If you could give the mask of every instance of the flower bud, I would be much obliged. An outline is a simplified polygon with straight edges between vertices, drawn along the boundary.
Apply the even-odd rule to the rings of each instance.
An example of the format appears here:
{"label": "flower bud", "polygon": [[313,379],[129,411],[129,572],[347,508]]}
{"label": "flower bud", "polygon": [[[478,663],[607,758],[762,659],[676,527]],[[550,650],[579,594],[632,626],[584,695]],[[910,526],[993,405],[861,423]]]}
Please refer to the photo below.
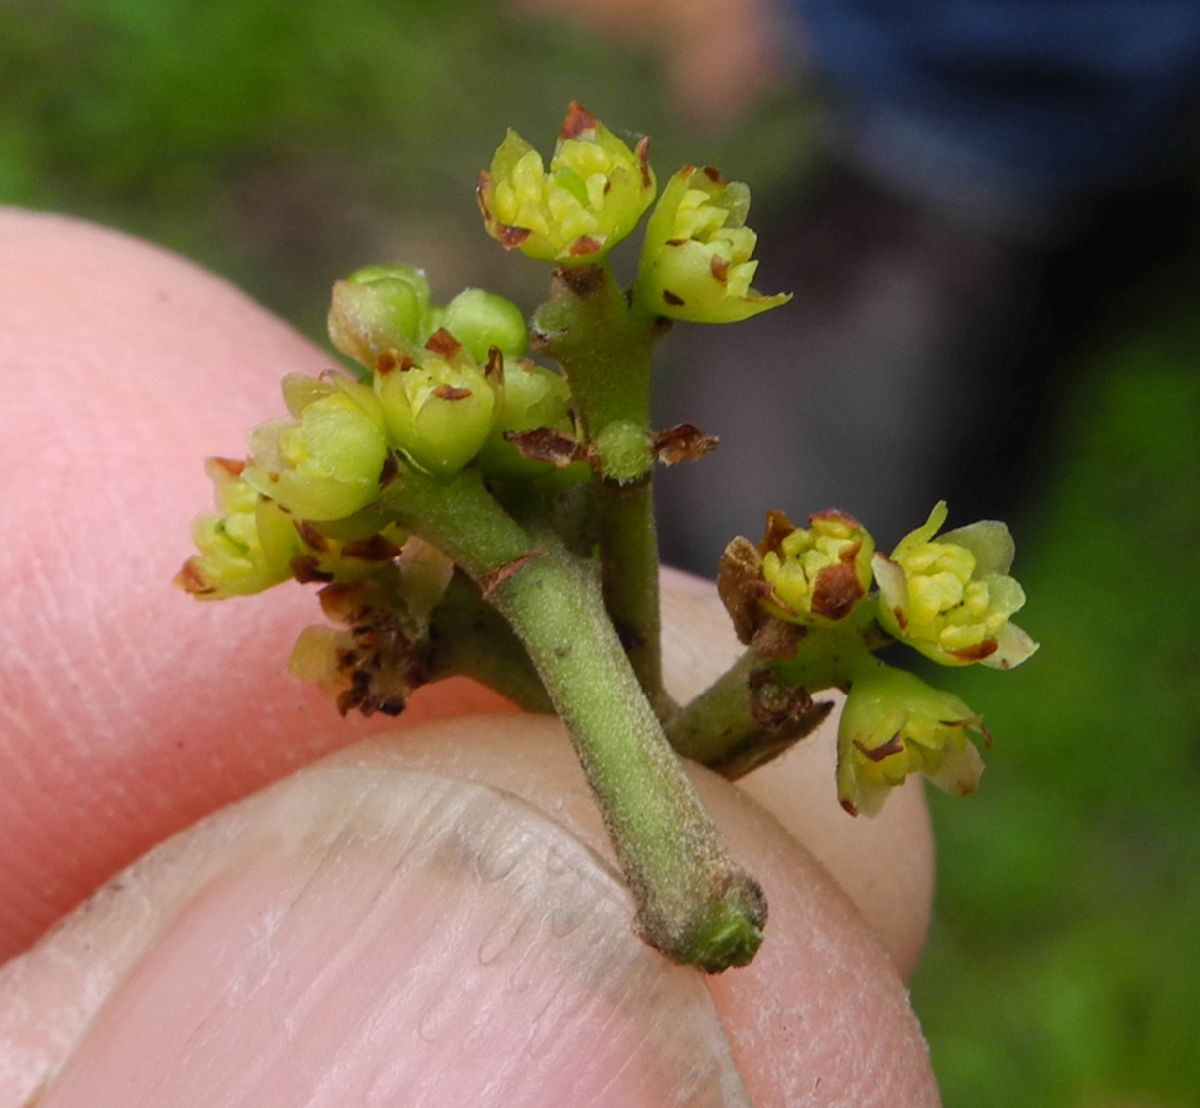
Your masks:
{"label": "flower bud", "polygon": [[633,151],[577,102],[570,103],[548,172],[538,152],[511,129],[495,154],[489,170],[481,172],[476,194],[488,233],[507,249],[518,249],[530,257],[567,264],[595,262],[632,231],[655,196],[655,179],[648,161],[648,138],[641,139]]}
{"label": "flower bud", "polygon": [[186,591],[202,599],[218,599],[260,592],[291,577],[291,560],[300,551],[301,541],[290,518],[274,503],[262,497],[241,477],[245,464],[229,459],[210,458],[206,463],[206,470],[213,483],[218,512],[199,515],[192,525],[192,537],[199,553],[188,559],[175,581]]}
{"label": "flower bud", "polygon": [[392,349],[405,352],[422,341],[430,309],[430,290],[423,271],[409,266],[396,265],[366,267],[335,283],[328,320],[329,335],[336,349],[373,369],[378,358]]}
{"label": "flower bud", "polygon": [[374,388],[380,402],[389,437],[417,466],[433,474],[448,475],[458,471],[478,455],[492,430],[495,401],[493,386],[463,346],[443,329],[435,333],[416,359],[406,356],[398,359],[381,358],[374,379]]}
{"label": "flower bud", "polygon": [[574,428],[570,405],[570,391],[566,381],[548,368],[523,358],[505,360],[503,386],[498,395],[496,416],[493,429],[480,455],[480,463],[488,474],[496,477],[526,478],[545,473],[555,468],[552,463],[524,457],[514,445],[505,439],[505,433],[522,432],[545,428],[567,435],[573,434]]}
{"label": "flower bud", "polygon": [[658,315],[691,322],[724,323],[740,321],[789,301],[792,294],[763,295],[750,286],[759,262],[752,260],[757,235],[744,224],[750,207],[750,193],[745,183],[725,181],[716,169],[685,166],[670,180],[648,222],[634,293],[645,308]]}
{"label": "flower bud", "polygon": [[520,309],[510,301],[499,295],[477,288],[467,288],[454,297],[438,314],[439,326],[450,332],[477,362],[486,362],[491,347],[497,347],[503,354],[520,357],[528,350],[529,342],[525,319]]}
{"label": "flower bud", "polygon": [[866,595],[871,583],[871,560],[874,549],[874,538],[851,516],[835,509],[810,515],[808,529],[796,528],[781,513],[769,512],[767,530],[759,549],[762,556],[762,576],[771,588],[762,601],[771,614],[791,623],[829,625],[842,621]]}
{"label": "flower bud", "polygon": [[322,521],[339,519],[359,511],[375,499],[379,491],[379,479],[388,452],[381,409],[368,387],[346,380],[321,380],[290,377],[284,384],[293,418],[271,420],[254,429],[249,436],[251,459],[244,472],[245,481],[299,519]]}
{"label": "flower bud", "polygon": [[1009,618],[1024,605],[1025,595],[1017,581],[1006,573],[1013,559],[1014,546],[1007,526],[999,521],[981,521],[934,538],[948,515],[944,500],[934,507],[926,523],[903,538],[889,558],[877,554],[872,563],[880,591],[878,622],[888,633],[940,664],[953,666],[980,662],[990,667],[1008,669],[1021,663],[1037,649],[1037,644]]}
{"label": "flower bud", "polygon": [[984,768],[978,751],[968,736],[973,733],[991,741],[980,717],[956,696],[931,688],[914,675],[873,660],[870,668],[855,677],[839,723],[837,780],[840,804],[852,815],[878,813],[891,788],[903,783],[909,773],[923,773],[941,790],[963,796],[973,791]]}

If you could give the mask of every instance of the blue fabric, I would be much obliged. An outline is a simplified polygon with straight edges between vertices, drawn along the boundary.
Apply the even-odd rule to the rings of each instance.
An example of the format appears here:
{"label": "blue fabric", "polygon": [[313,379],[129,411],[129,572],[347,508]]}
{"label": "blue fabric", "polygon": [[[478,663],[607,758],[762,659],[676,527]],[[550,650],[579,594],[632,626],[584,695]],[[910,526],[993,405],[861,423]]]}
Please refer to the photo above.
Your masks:
{"label": "blue fabric", "polygon": [[818,67],[851,110],[871,142],[888,142],[892,134],[897,148],[883,159],[897,160],[910,148],[931,174],[941,160],[950,175],[971,177],[985,186],[1053,200],[1119,185],[1157,158],[1178,133],[1200,89],[1200,0],[789,0],[807,32]]}

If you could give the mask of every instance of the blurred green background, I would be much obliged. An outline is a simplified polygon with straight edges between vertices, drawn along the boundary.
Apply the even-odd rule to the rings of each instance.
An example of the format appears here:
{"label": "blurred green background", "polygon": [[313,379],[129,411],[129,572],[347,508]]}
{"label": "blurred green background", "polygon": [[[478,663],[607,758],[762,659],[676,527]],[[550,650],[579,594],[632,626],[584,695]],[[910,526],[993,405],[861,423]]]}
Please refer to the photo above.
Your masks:
{"label": "blurred green background", "polygon": [[[1106,298],[1105,308],[1064,351],[1050,400],[1055,406],[1020,529],[1017,570],[1032,599],[1022,622],[1043,645],[1040,657],[1014,676],[956,672],[948,684],[986,712],[997,741],[981,791],[967,803],[933,798],[940,845],[940,887],[932,938],[912,987],[948,1105],[1179,1105],[1200,1102],[1200,652],[1195,641],[1200,618],[1200,324],[1193,304],[1199,270],[1194,227],[1182,227],[1185,249]],[[753,183],[758,198],[798,188],[816,110],[801,90],[770,95],[738,128],[686,130],[665,92],[660,61],[649,51],[600,43],[577,27],[517,20],[478,0],[366,0],[338,7],[316,0],[215,0],[162,4],[147,0],[7,0],[0,12],[0,201],[79,214],[161,243],[212,267],[318,338],[331,278],[369,260],[410,260],[425,264],[442,299],[467,282],[489,285],[531,305],[544,288],[545,271],[491,247],[478,230],[471,185],[508,124],[540,143],[552,135],[565,102],[578,97],[608,121],[653,134],[659,174],[684,161],[717,163]]]}

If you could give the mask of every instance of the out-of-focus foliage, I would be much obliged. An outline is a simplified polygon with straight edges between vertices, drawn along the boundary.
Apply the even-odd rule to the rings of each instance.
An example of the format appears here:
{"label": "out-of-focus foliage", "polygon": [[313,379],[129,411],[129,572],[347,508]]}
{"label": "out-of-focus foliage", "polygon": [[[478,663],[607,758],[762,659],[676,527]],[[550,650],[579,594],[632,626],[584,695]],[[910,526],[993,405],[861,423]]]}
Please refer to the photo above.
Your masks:
{"label": "out-of-focus foliage", "polygon": [[1200,1055],[1195,1048],[1200,936],[1200,676],[1196,643],[1200,593],[1189,580],[1200,563],[1200,337],[1192,304],[1168,300],[1137,328],[1107,326],[1117,346],[1082,368],[1062,432],[1061,452],[1033,527],[1021,535],[1021,571],[1032,598],[1026,622],[1043,644],[1043,656],[1009,681],[989,681],[986,674],[965,673],[955,691],[988,705],[988,721],[998,738],[978,794],[964,807],[935,802],[940,861],[938,919],[913,988],[949,1106],[1188,1104],[1200,1088]]}
{"label": "out-of-focus foliage", "polygon": [[[1022,621],[1044,649],[1016,675],[956,674],[953,691],[982,706],[998,739],[978,793],[970,801],[934,801],[940,836],[939,918],[913,990],[949,1106],[1184,1104],[1200,1087],[1195,986],[1200,970],[1200,670],[1195,662],[1200,614],[1200,339],[1192,305],[1169,305],[1105,332],[1119,346],[1080,372],[1033,519],[1018,529],[1018,570],[1031,598]],[[543,136],[572,97],[610,121],[653,133],[652,157],[664,180],[679,164],[710,162],[752,183],[757,198],[797,187],[809,115],[799,101],[770,104],[736,133],[685,135],[668,110],[653,59],[600,45],[583,31],[509,20],[483,0],[289,0],[6,0],[0,8],[0,200],[83,215],[173,247],[224,274],[314,335],[321,333],[331,277],[370,262],[416,262],[428,267],[439,300],[469,283],[498,288],[529,304],[544,280],[543,268],[495,249],[480,229],[472,188],[505,126]]]}

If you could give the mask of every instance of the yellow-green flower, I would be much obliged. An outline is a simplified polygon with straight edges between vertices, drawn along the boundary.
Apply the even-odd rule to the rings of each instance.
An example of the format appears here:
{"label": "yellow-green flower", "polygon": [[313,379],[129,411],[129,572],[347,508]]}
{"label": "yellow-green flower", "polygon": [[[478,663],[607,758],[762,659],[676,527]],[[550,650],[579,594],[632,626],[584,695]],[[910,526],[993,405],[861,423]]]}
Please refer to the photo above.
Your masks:
{"label": "yellow-green flower", "polygon": [[843,620],[867,594],[871,583],[871,559],[875,549],[872,537],[852,516],[834,509],[810,515],[808,529],[797,528],[781,513],[769,512],[767,530],[759,549],[762,556],[762,577],[770,586],[770,591],[762,600],[771,614],[792,623],[832,625]]}
{"label": "yellow-green flower", "polygon": [[1007,526],[1000,521],[981,521],[938,536],[948,514],[944,500],[935,505],[926,523],[903,538],[890,557],[876,555],[872,563],[880,592],[878,621],[887,632],[941,665],[964,665],[977,662],[1004,670],[1020,664],[1037,650],[1037,644],[1009,619],[1026,601],[1020,584],[1007,573],[1013,559],[1014,545]]}
{"label": "yellow-green flower", "polygon": [[476,195],[488,233],[507,249],[517,249],[533,258],[567,264],[596,262],[634,229],[656,193],[655,178],[648,161],[648,139],[642,138],[632,150],[577,102],[569,106],[548,171],[538,151],[511,129],[494,155],[490,168],[480,174]]}
{"label": "yellow-green flower", "polygon": [[873,660],[869,668],[855,677],[839,723],[837,780],[840,805],[852,815],[878,813],[892,788],[903,783],[909,773],[923,773],[941,790],[964,796],[974,790],[984,767],[977,748],[971,740],[971,734],[990,740],[981,718],[956,696],[932,688],[913,675]]}
{"label": "yellow-green flower", "polygon": [[667,185],[648,222],[634,292],[643,306],[655,314],[691,322],[724,323],[740,321],[789,301],[792,294],[764,295],[750,286],[759,263],[752,258],[757,236],[745,223],[750,205],[750,190],[742,182],[726,182],[716,168],[684,166]]}
{"label": "yellow-green flower", "polygon": [[493,386],[464,347],[449,332],[442,330],[432,335],[416,361],[410,356],[379,361],[373,382],[390,440],[421,468],[439,476],[455,473],[477,456],[491,433],[496,400]]}
{"label": "yellow-green flower", "polygon": [[382,411],[370,388],[342,378],[313,379],[295,375],[285,379],[284,390],[293,418],[278,419],[259,425],[249,436],[251,457],[243,476],[254,489],[280,504],[288,512],[299,519],[326,521],[348,517],[374,501],[379,494],[379,480],[388,453]]}
{"label": "yellow-green flower", "polygon": [[175,580],[177,586],[202,599],[221,599],[260,592],[292,577],[291,558],[300,552],[302,544],[291,518],[274,503],[264,498],[242,478],[244,463],[232,459],[211,458],[206,461],[206,471],[213,483],[218,512],[199,515],[192,524],[192,537],[198,553],[187,560]]}

